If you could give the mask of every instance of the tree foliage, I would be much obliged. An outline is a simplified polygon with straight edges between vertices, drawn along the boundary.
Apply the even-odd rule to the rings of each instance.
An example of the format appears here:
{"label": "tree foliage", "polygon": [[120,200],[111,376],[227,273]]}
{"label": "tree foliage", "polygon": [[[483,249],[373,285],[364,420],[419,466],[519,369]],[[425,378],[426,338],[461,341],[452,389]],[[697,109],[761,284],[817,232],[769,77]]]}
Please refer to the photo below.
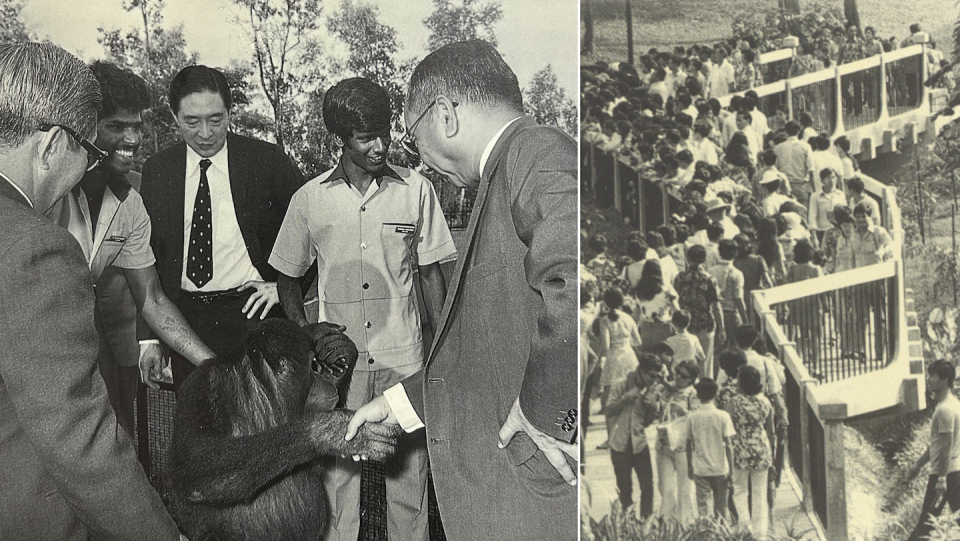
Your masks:
{"label": "tree foliage", "polygon": [[320,0],[233,0],[246,11],[241,24],[247,29],[253,48],[254,63],[261,88],[273,111],[276,143],[282,147],[291,145],[295,148],[303,146],[297,119],[302,107],[294,101],[314,90],[324,63],[316,33],[321,9]]}
{"label": "tree foliage", "polygon": [[578,117],[576,104],[570,99],[566,97],[563,89],[558,85],[556,75],[549,64],[534,75],[528,87],[523,90],[525,112],[536,119],[539,124],[558,127],[573,137],[577,137],[577,123]]}
{"label": "tree foliage", "polygon": [[844,28],[846,19],[839,3],[819,0],[807,5],[804,13],[771,9],[764,11],[754,11],[737,14],[732,24],[732,31],[735,38],[751,41],[757,49],[763,52],[780,49],[782,37],[794,36],[799,38],[801,45],[812,44],[816,38],[825,32],[830,33],[837,28]]}
{"label": "tree foliage", "polygon": [[482,4],[477,0],[433,0],[435,7],[434,12],[423,22],[431,33],[428,39],[428,50],[433,51],[447,44],[477,38],[483,39],[496,46],[497,42],[493,27],[502,19],[503,15],[500,1]]}
{"label": "tree foliage", "polygon": [[141,14],[143,28],[125,31],[100,27],[98,40],[105,50],[107,60],[130,69],[145,80],[150,91],[151,107],[144,112],[143,150],[138,159],[143,160],[148,156],[178,141],[179,136],[167,102],[167,96],[170,80],[185,66],[197,64],[197,53],[188,53],[181,26],[168,30],[163,27],[163,0],[131,0],[122,6],[129,12],[136,10]]}
{"label": "tree foliage", "polygon": [[19,16],[24,4],[18,0],[0,0],[0,43],[30,41],[35,38],[27,28]]}

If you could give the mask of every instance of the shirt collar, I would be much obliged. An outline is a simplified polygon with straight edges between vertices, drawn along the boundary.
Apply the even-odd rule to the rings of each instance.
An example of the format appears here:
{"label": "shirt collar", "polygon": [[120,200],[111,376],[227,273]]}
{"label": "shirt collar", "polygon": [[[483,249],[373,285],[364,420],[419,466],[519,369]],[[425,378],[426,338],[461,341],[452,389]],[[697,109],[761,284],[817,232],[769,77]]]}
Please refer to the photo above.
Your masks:
{"label": "shirt collar", "polygon": [[[342,181],[349,184],[350,182],[343,167],[342,158],[328,177],[321,181],[321,183],[325,183],[329,182],[333,184],[338,181]],[[382,179],[386,178],[390,178],[402,183],[405,183],[404,179],[389,165],[385,165],[381,171],[379,176],[375,178],[379,187]]]}
{"label": "shirt collar", "polygon": [[[213,156],[208,158],[216,168],[226,174],[229,170],[228,161],[228,153],[227,142],[225,141],[223,148]],[[187,144],[187,154],[186,158],[187,166],[187,171],[193,171],[199,167],[200,162],[203,158]]]}
{"label": "shirt collar", "polygon": [[486,164],[493,149],[496,144],[507,128],[522,117],[518,116],[503,125],[500,129],[487,144],[480,158],[479,167],[480,175],[482,178]]}
{"label": "shirt collar", "polygon": [[4,174],[0,171],[0,177],[11,185],[26,201],[31,208],[34,208],[34,204],[28,195],[15,183]]}

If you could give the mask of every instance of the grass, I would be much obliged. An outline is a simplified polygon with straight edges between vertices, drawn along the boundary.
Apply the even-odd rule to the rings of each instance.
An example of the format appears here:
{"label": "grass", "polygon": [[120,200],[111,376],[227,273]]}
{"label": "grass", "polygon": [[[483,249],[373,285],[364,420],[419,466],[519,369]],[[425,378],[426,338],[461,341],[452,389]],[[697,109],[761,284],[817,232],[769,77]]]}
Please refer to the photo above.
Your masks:
{"label": "grass", "polygon": [[[699,43],[710,43],[732,36],[731,23],[738,13],[763,12],[776,7],[777,0],[630,0],[632,8],[635,55],[652,47],[660,48]],[[952,28],[958,12],[954,0],[858,0],[862,26],[874,26],[882,37],[897,36],[901,39],[909,35],[908,26],[916,21],[938,42],[939,49],[952,50]],[[581,63],[588,64],[600,60],[609,62],[626,60],[627,54],[624,0],[581,0],[590,2],[594,23],[594,53],[581,57]],[[810,0],[801,0],[801,9],[810,4]],[[841,7],[841,0],[832,0]]]}

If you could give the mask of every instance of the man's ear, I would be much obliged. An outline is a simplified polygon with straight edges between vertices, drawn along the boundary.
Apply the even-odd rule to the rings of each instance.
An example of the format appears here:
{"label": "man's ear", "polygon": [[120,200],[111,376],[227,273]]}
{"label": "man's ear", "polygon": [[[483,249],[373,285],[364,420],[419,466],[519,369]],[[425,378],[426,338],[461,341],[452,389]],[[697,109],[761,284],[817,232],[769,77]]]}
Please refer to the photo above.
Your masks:
{"label": "man's ear", "polygon": [[448,138],[455,136],[459,131],[459,119],[457,111],[452,100],[442,94],[437,98],[436,105],[438,113],[444,129],[444,135]]}
{"label": "man's ear", "polygon": [[62,150],[60,145],[69,144],[69,136],[61,127],[55,126],[49,130],[37,132],[38,139],[37,144],[37,148],[38,166],[45,171],[51,169],[51,164],[56,162]]}

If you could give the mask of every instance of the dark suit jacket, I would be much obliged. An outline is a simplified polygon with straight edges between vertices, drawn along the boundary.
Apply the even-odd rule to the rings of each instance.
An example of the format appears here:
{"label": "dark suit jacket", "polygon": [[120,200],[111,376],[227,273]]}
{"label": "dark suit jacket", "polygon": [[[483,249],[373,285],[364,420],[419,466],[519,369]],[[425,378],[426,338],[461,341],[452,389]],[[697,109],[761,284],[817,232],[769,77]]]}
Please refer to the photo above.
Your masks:
{"label": "dark suit jacket", "polygon": [[[227,137],[228,163],[231,188],[240,229],[252,262],[265,281],[277,281],[277,272],[267,262],[291,197],[304,182],[303,175],[279,147],[274,144],[230,133]],[[152,224],[153,234],[152,243],[157,261],[156,265],[164,292],[174,303],[178,303],[182,273],[184,236],[183,228],[186,155],[186,144],[181,142],[154,155],[143,165],[141,194]]]}
{"label": "dark suit jacket", "polygon": [[177,539],[177,529],[137,461],[131,441],[116,431],[116,421],[96,364],[98,340],[94,324],[94,297],[89,272],[79,245],[71,235],[31,209],[21,195],[5,180],[0,178],[0,302],[5,309],[0,310],[0,539],[79,540],[91,537],[102,540]]}
{"label": "dark suit jacket", "polygon": [[576,488],[567,485],[525,434],[517,435],[504,451],[497,448],[498,432],[517,396],[529,421],[547,434],[568,442],[575,440],[578,402],[578,262],[577,143],[557,129],[539,126],[526,116],[509,126],[492,151],[485,168],[467,234],[467,247],[462,250],[449,288],[436,339],[421,377],[404,380],[406,393],[425,424],[432,470],[445,529],[450,539],[575,539],[578,513]]}

